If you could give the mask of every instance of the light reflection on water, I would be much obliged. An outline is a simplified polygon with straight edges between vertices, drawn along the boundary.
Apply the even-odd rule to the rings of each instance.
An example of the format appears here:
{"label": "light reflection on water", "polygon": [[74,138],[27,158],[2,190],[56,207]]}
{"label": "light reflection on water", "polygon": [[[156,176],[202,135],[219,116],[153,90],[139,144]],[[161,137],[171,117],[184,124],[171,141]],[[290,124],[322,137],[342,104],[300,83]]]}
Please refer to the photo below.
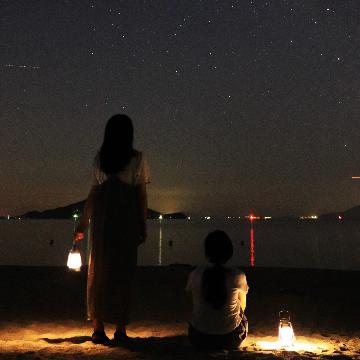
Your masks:
{"label": "light reflection on water", "polygon": [[[186,264],[197,265],[205,263],[203,251],[203,242],[208,232],[218,229],[226,231],[232,239],[234,246],[234,255],[230,263],[234,265],[245,266],[313,268],[360,270],[360,223],[354,222],[341,223],[296,221],[292,222],[281,222],[271,221],[250,223],[242,221],[212,221],[164,220],[160,222],[155,220],[149,223],[149,238],[144,247],[140,248],[139,265],[149,265],[154,263],[151,259],[157,252],[158,258],[157,265],[180,264]],[[155,232],[150,229],[156,225],[159,236],[157,248],[153,246],[154,242],[152,238]]]}
{"label": "light reflection on water", "polygon": [[[203,242],[207,234],[211,231],[218,229],[224,230],[229,234],[233,241],[235,250],[235,254],[231,262],[237,264],[240,259],[243,266],[255,266],[255,232],[253,224],[249,225],[242,223],[238,223],[235,229],[226,229],[222,226],[212,227],[211,222],[193,223],[186,220],[165,220],[162,219],[149,222],[149,236],[145,245],[139,248],[139,261],[140,265],[154,265],[151,259],[157,251],[157,265],[180,264],[188,264],[197,265],[205,262],[203,251]],[[241,237],[247,240],[236,241],[236,239],[241,232]],[[154,241],[154,235],[158,234],[158,238]],[[156,248],[152,246],[154,243],[158,244]],[[235,232],[238,234],[234,237]]]}
{"label": "light reflection on water", "polygon": [[255,243],[254,228],[253,223],[251,223],[250,232],[250,264],[253,268],[255,265]]}
{"label": "light reflection on water", "polygon": [[158,265],[161,266],[162,264],[162,219],[160,219],[159,222],[159,243],[158,260]]}
{"label": "light reflection on water", "polygon": [[[304,221],[292,222],[281,222],[271,221],[261,222],[255,221],[252,226],[249,222],[234,220],[223,221],[203,220],[149,220],[148,225],[148,238],[145,244],[139,247],[139,265],[153,265],[184,264],[199,265],[205,263],[203,247],[205,236],[211,231],[218,229],[226,231],[232,240],[234,247],[234,255],[230,262],[231,265],[246,266],[316,268],[360,270],[360,222],[308,222]],[[59,266],[64,266],[72,244],[73,220],[14,220],[12,221],[0,221],[0,265]],[[82,254],[85,261],[88,250],[88,244],[85,240],[81,246]]]}

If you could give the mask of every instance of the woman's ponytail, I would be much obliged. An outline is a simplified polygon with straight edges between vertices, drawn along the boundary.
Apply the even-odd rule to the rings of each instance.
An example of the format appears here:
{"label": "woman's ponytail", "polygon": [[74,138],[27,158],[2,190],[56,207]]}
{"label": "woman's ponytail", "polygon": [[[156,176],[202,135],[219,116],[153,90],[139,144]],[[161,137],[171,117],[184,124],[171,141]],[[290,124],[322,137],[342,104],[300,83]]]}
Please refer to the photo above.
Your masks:
{"label": "woman's ponytail", "polygon": [[208,303],[212,304],[214,308],[218,310],[222,308],[225,303],[227,298],[226,277],[226,269],[220,265],[216,265],[216,266],[208,268],[204,271],[202,278],[202,287],[203,295],[205,299]]}
{"label": "woman's ponytail", "polygon": [[228,270],[223,265],[232,257],[233,251],[233,247],[230,239],[226,233],[219,230],[217,230],[208,234],[205,240],[205,254],[211,264],[215,266],[205,269],[202,278],[202,292],[204,299],[216,309],[221,309],[226,302],[227,298],[227,293],[226,278]]}

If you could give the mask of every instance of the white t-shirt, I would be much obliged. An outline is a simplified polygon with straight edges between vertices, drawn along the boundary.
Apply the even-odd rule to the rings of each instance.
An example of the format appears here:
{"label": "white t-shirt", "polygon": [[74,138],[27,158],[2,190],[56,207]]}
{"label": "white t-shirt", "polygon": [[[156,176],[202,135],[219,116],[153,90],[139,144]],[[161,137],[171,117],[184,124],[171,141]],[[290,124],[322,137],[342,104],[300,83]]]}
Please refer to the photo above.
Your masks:
{"label": "white t-shirt", "polygon": [[186,289],[186,291],[191,292],[193,301],[193,312],[191,322],[193,327],[201,332],[208,334],[225,334],[229,333],[239,326],[241,321],[240,311],[241,309],[239,296],[247,294],[249,287],[248,287],[245,274],[237,268],[227,268],[230,270],[226,278],[227,298],[223,307],[218,310],[214,308],[212,304],[208,303],[204,298],[202,292],[202,276],[206,267],[198,267],[190,273]]}
{"label": "white t-shirt", "polygon": [[[150,183],[150,174],[148,164],[142,152],[136,151],[129,163],[124,170],[120,171],[117,175],[120,180],[130,185],[135,186],[145,183],[146,184]],[[100,170],[99,156],[97,155],[95,159],[95,167],[94,172],[93,185],[97,185],[100,184],[106,180],[106,174]]]}

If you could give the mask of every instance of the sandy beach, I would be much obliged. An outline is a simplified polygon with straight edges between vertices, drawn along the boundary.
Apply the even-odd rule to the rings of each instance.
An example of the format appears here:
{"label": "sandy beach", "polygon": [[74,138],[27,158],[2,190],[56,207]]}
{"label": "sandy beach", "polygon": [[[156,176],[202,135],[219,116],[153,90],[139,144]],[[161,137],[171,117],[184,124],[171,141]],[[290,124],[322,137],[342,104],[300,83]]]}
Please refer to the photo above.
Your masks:
{"label": "sandy beach", "polygon": [[[360,359],[360,295],[356,290],[359,279],[359,272],[316,270],[254,268],[245,269],[250,287],[246,313],[249,320],[249,337],[237,352],[199,352],[192,348],[186,338],[187,324],[191,311],[191,301],[183,290],[191,267],[184,264],[164,267],[139,267],[134,295],[133,320],[129,328],[130,342],[124,346],[108,347],[92,344],[90,340],[92,329],[85,317],[85,302],[86,268],[80,273],[73,273],[64,268],[44,267],[0,267],[1,296],[0,307],[0,359],[188,359],[224,358],[237,359]],[[285,308],[290,311],[296,338],[295,346],[286,350],[278,348],[277,339],[278,311]],[[107,325],[108,335],[112,338],[113,326]]]}

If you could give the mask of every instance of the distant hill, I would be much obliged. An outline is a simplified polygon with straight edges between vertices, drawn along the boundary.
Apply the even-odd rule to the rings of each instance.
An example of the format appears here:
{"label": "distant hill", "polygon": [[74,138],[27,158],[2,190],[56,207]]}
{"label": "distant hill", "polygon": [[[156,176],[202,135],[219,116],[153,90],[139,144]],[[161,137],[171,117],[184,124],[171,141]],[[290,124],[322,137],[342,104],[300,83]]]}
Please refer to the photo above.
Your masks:
{"label": "distant hill", "polygon": [[360,206],[356,206],[347,210],[340,212],[324,214],[320,216],[321,221],[322,220],[338,220],[340,215],[343,221],[344,220],[360,220]]}
{"label": "distant hill", "polygon": [[[76,214],[81,215],[84,209],[85,200],[75,203],[62,207],[60,207],[43,211],[31,211],[24,214],[20,216],[21,218],[32,219],[69,219],[73,218],[73,215]],[[160,213],[154,210],[148,208],[148,219],[158,219],[160,214]]]}

